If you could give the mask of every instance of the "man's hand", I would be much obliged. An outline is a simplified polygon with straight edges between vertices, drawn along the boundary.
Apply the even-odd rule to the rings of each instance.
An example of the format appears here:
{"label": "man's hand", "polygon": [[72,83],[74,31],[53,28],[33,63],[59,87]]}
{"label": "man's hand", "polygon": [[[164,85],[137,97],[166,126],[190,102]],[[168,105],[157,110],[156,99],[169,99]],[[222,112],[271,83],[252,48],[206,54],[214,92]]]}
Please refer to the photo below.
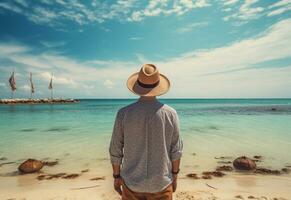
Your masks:
{"label": "man's hand", "polygon": [[177,180],[178,176],[177,175],[173,175],[173,183],[172,181],[173,192],[175,192],[177,188]]}
{"label": "man's hand", "polygon": [[114,181],[114,187],[115,191],[117,191],[121,196],[122,194],[121,186],[122,184],[122,179],[120,178],[115,178]]}

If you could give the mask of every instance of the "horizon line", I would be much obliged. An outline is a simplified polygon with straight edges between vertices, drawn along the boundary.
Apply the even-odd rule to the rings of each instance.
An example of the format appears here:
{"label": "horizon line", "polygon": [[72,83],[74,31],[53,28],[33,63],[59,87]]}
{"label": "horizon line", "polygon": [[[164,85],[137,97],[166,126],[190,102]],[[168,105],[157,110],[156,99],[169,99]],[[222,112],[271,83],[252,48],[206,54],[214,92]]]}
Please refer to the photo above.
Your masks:
{"label": "horizon line", "polygon": [[[180,99],[197,100],[211,100],[209,99],[216,100],[237,100],[235,99],[239,100],[246,99],[246,100],[251,99],[263,99],[261,100],[268,99],[290,99],[291,101],[291,97],[251,97],[233,98],[229,98],[225,97],[221,98],[201,98],[183,97],[177,98],[179,97],[175,98],[159,98],[157,99],[173,100]],[[77,98],[75,99],[84,100],[134,100],[140,98],[138,97],[134,98]]]}

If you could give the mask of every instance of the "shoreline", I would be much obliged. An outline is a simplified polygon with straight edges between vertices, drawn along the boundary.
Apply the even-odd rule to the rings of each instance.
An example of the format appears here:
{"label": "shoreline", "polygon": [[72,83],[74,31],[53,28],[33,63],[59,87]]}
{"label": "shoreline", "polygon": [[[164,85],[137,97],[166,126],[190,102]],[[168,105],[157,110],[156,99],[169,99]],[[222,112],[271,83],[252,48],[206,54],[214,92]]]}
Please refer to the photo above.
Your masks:
{"label": "shoreline", "polygon": [[54,104],[71,103],[77,103],[81,101],[77,99],[50,99],[44,98],[46,99],[0,99],[0,104],[8,105],[15,104]]}

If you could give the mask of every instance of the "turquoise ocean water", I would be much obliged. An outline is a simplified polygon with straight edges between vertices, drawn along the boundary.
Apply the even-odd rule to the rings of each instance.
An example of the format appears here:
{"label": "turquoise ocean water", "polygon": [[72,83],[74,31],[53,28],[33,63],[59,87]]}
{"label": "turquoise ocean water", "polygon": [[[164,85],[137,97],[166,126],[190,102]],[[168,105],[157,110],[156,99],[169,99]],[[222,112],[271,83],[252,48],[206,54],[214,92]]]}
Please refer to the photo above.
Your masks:
{"label": "turquoise ocean water", "polygon": [[[176,109],[180,118],[181,136],[184,143],[184,155],[181,166],[187,171],[196,167],[198,171],[213,168],[217,161],[213,157],[228,156],[235,157],[241,155],[253,156],[261,154],[264,158],[263,166],[276,168],[291,164],[291,99],[163,99],[159,100],[169,105]],[[0,105],[0,157],[6,157],[10,161],[19,161],[28,158],[49,159],[47,160],[59,159],[62,168],[69,168],[77,171],[86,168],[93,168],[98,171],[105,167],[109,167],[108,148],[115,116],[118,109],[135,101],[134,99],[112,100],[103,100],[83,100],[76,104],[40,105]],[[8,173],[10,170],[8,165],[5,169]]]}

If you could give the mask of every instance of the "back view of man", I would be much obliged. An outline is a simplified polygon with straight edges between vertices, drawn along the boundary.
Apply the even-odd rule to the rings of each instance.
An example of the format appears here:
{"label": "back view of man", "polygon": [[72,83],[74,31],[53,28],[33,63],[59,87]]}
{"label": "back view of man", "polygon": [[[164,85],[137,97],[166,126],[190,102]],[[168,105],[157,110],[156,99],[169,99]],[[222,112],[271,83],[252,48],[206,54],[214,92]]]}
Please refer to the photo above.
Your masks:
{"label": "back view of man", "polygon": [[109,150],[112,165],[113,169],[114,185],[115,190],[121,195],[123,200],[158,200],[156,199],[168,200],[172,200],[172,193],[176,191],[180,160],[182,154],[183,144],[179,134],[179,122],[177,114],[175,110],[169,106],[158,101],[156,97],[165,93],[169,90],[170,84],[169,80],[163,75],[159,73],[157,67],[151,64],[147,64],[142,67],[140,71],[130,76],[127,82],[128,89],[141,97],[136,102],[120,109],[116,117]]}

